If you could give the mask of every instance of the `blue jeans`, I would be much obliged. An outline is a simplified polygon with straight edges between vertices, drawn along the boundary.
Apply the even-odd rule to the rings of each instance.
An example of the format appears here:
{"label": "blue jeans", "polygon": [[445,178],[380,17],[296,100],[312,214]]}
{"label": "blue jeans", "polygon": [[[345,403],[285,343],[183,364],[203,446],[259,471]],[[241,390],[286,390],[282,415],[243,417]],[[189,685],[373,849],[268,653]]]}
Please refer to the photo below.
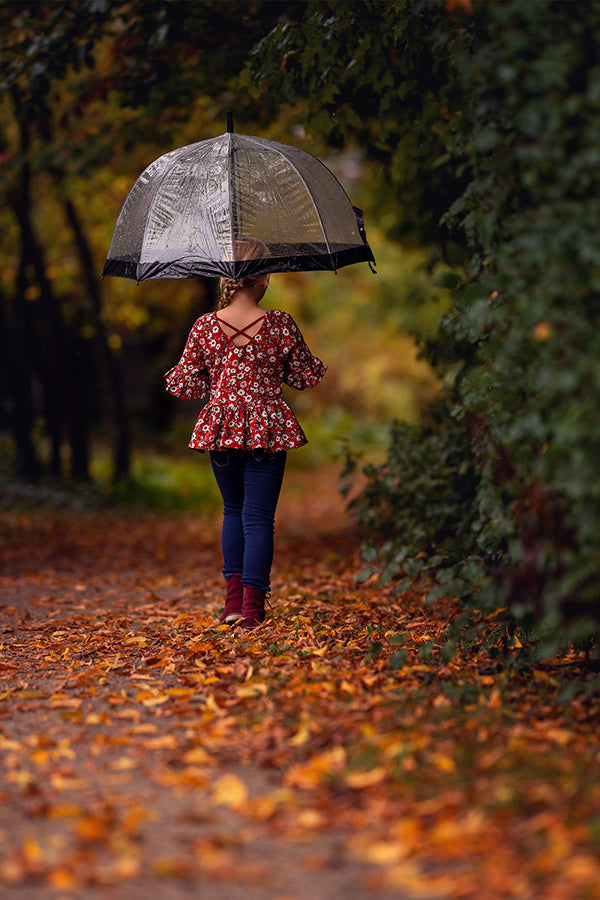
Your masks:
{"label": "blue jeans", "polygon": [[283,478],[286,461],[286,451],[271,452],[264,450],[226,450],[210,452],[211,463],[217,484],[222,496],[224,508],[222,535],[223,571],[225,578],[241,573],[243,584],[266,591],[270,590],[270,577],[274,548],[274,525],[275,513]]}

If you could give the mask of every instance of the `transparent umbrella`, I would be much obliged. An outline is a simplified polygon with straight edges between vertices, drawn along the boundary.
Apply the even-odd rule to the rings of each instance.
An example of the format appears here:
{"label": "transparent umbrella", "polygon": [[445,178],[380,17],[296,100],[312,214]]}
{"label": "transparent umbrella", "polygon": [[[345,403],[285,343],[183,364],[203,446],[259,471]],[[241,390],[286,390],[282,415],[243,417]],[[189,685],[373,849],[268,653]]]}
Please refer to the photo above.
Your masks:
{"label": "transparent umbrella", "polygon": [[[362,212],[353,205],[334,174],[319,159],[294,146],[234,133],[229,119],[227,133],[168,152],[151,163],[132,186],[118,217],[102,274],[142,280],[161,278],[183,278],[201,275],[232,278],[265,273],[337,269],[356,262],[375,262],[365,234]],[[252,258],[247,258],[247,245],[253,246]]]}

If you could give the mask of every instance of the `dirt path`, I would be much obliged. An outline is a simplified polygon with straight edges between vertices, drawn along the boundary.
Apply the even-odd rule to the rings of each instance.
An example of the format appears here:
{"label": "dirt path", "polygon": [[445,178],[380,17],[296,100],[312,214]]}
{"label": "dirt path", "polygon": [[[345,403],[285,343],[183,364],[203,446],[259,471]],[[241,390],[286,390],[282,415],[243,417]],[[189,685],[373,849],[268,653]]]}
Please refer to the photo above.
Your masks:
{"label": "dirt path", "polygon": [[0,892],[1,900],[180,900],[413,900],[598,900],[600,896],[600,757],[597,740],[600,704],[596,683],[577,657],[523,669],[497,657],[503,641],[495,620],[476,616],[468,624],[482,637],[463,643],[459,605],[449,599],[429,607],[416,587],[397,597],[393,586],[354,582],[362,536],[346,516],[333,471],[289,472],[280,510],[273,583],[274,609],[265,625],[252,633],[215,627],[222,596],[217,515],[103,515],[67,512],[4,513],[0,515]]}
{"label": "dirt path", "polygon": [[[0,748],[3,765],[0,813],[0,879],[2,898],[82,897],[106,900],[188,897],[275,900],[402,897],[404,893],[378,885],[378,870],[348,853],[353,828],[338,808],[334,821],[285,783],[286,767],[267,757],[287,730],[297,734],[299,723],[287,721],[279,734],[276,693],[265,726],[261,758],[252,750],[261,722],[235,729],[231,713],[240,703],[251,710],[253,672],[260,672],[263,637],[233,639],[214,630],[214,616],[221,602],[220,556],[216,517],[186,515],[122,519],[106,516],[60,514],[5,518],[0,587],[1,640]],[[361,539],[346,516],[332,471],[312,497],[306,489],[313,476],[294,472],[288,479],[279,517],[277,560],[274,576],[275,622],[279,622],[308,589],[324,598],[339,593],[339,580]],[[214,664],[221,664],[221,678],[234,673],[225,693],[217,699],[209,687],[220,678]],[[219,648],[213,660],[205,636]]]}

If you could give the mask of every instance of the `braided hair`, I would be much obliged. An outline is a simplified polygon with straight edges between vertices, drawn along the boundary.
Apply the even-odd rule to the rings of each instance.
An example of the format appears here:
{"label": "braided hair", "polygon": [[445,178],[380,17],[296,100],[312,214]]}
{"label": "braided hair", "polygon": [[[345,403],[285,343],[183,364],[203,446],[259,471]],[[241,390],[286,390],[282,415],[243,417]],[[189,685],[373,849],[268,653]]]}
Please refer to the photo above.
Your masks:
{"label": "braided hair", "polygon": [[241,291],[254,286],[263,276],[243,277],[236,280],[221,278],[220,283],[220,295],[218,308],[221,310],[227,307],[233,300],[237,292]]}
{"label": "braided hair", "polygon": [[[253,287],[265,275],[247,276],[236,279],[220,278],[220,290],[219,309],[224,309],[232,302],[237,292]],[[255,259],[264,259],[270,255],[267,246],[261,241],[255,238],[246,237],[234,240],[234,259],[238,260]]]}

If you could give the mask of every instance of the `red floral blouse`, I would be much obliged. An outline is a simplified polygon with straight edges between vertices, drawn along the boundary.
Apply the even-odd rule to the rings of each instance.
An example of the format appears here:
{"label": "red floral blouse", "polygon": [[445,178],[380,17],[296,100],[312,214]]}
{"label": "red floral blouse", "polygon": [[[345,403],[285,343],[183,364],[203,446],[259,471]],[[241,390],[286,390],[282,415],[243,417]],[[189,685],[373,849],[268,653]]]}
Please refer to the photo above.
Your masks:
{"label": "red floral blouse", "polygon": [[312,355],[292,317],[282,310],[267,310],[258,332],[244,346],[237,346],[220,326],[216,313],[209,313],[200,317],[193,326],[179,363],[165,374],[168,392],[185,399],[209,399],[199,415],[189,445],[194,450],[252,449],[285,450],[301,447],[307,439],[294,414],[282,396],[282,383],[299,390],[318,385],[327,368],[319,359]]}

